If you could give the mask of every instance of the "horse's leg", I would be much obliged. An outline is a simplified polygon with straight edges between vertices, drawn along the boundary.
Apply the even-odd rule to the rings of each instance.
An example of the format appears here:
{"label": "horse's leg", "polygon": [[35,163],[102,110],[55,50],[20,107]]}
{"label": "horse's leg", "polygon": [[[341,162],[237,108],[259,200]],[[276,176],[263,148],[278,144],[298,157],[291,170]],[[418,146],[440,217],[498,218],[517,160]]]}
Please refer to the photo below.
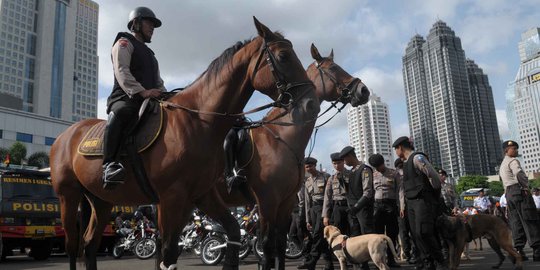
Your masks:
{"label": "horse's leg", "polygon": [[163,260],[160,264],[160,268],[163,270],[172,270],[177,269],[176,263],[179,255],[179,251],[178,244],[179,236],[183,227],[187,222],[193,208],[192,204],[186,200],[178,202],[178,198],[187,198],[189,197],[182,194],[175,194],[174,196],[162,197],[160,199],[160,204],[158,208],[158,220],[162,241],[162,252]]}
{"label": "horse's leg", "polygon": [[88,200],[90,203],[93,209],[91,218],[85,233],[84,235],[86,263],[86,269],[91,270],[97,270],[97,262],[96,258],[103,232],[110,218],[112,206],[113,205],[100,199],[92,195],[87,195]]}
{"label": "horse's leg", "polygon": [[222,199],[218,194],[215,188],[196,201],[196,206],[211,218],[220,223],[226,231],[227,237],[227,246],[224,264],[222,269],[232,269],[230,270],[238,269],[239,261],[239,249],[241,244],[240,241],[240,227],[237,221],[226,206]]}
{"label": "horse's leg", "polygon": [[287,245],[287,235],[289,230],[291,217],[292,208],[294,207],[296,193],[293,193],[293,196],[291,196],[282,202],[279,209],[276,214],[277,214],[275,222],[276,233],[275,242],[277,263],[276,264],[276,269],[285,269],[285,256]]}
{"label": "horse's leg", "polygon": [[261,218],[261,230],[260,235],[262,242],[263,251],[264,255],[262,259],[262,269],[267,270],[273,268],[275,261],[276,236],[277,228],[275,227],[276,223],[276,213],[278,209],[278,203],[275,202],[270,193],[265,194],[258,194],[258,198],[260,198],[259,210]]}
{"label": "horse's leg", "polygon": [[81,199],[82,195],[79,191],[74,190],[70,190],[70,192],[63,192],[62,194],[58,194],[59,199],[61,208],[61,218],[65,234],[65,249],[69,259],[70,270],[76,270],[76,261],[79,254],[80,241],[82,241],[81,233],[78,226],[77,221],[77,216],[78,206]]}

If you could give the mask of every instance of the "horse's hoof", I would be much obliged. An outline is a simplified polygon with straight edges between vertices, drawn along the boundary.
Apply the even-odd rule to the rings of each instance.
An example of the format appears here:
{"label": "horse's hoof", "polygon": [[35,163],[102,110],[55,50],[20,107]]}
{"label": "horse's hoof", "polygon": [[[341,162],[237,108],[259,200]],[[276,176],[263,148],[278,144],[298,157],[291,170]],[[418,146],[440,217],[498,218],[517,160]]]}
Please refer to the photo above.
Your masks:
{"label": "horse's hoof", "polygon": [[160,265],[160,269],[163,270],[176,270],[177,268],[176,264],[172,264],[168,267],[165,266],[163,262],[161,262]]}

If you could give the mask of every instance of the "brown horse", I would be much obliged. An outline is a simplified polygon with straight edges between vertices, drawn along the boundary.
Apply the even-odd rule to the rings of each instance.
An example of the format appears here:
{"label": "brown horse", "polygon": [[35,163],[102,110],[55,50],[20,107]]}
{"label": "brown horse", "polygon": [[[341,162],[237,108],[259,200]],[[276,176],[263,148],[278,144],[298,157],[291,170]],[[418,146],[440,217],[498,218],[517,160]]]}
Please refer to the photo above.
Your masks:
{"label": "brown horse", "polygon": [[[304,125],[294,125],[290,126],[272,125],[252,129],[253,149],[240,154],[238,163],[243,165],[244,172],[247,177],[249,186],[255,195],[260,211],[261,232],[263,236],[263,247],[265,258],[262,262],[264,269],[270,269],[273,259],[277,255],[277,269],[284,269],[284,259],[286,244],[286,235],[288,231],[291,212],[296,202],[296,194],[302,184],[304,176],[303,160],[305,149],[314,128],[314,121]],[[312,44],[311,51],[312,57],[316,60],[307,69],[308,76],[314,83],[316,87],[316,93],[320,101],[339,101],[350,104],[356,107],[369,101],[369,90],[358,78],[354,78],[333,61],[333,50],[328,57],[321,57],[316,47]],[[224,181],[218,185],[220,195],[228,205],[245,205],[250,203],[243,193],[237,190],[229,195]],[[271,119],[280,112],[276,108],[267,113],[266,119]]]}
{"label": "brown horse", "polygon": [[[319,104],[314,92],[314,88],[293,49],[291,43],[278,33],[274,33],[254,18],[256,28],[259,36],[250,41],[239,43],[223,52],[194,83],[185,90],[170,98],[169,102],[176,105],[165,111],[164,124],[162,131],[154,143],[141,154],[151,186],[159,198],[158,211],[158,225],[162,238],[163,261],[158,266],[162,269],[176,269],[176,262],[179,254],[177,242],[181,231],[188,219],[195,203],[215,194],[214,186],[223,166],[223,140],[236,118],[229,115],[240,113],[255,89],[274,99],[290,105],[286,108],[296,123],[315,118],[319,110]],[[96,253],[104,227],[109,220],[112,204],[135,205],[151,203],[136,183],[131,168],[127,168],[128,174],[123,185],[113,190],[102,189],[102,157],[88,157],[78,154],[77,148],[85,133],[100,120],[92,119],[76,123],[61,134],[52,147],[50,157],[53,186],[60,199],[62,220],[66,235],[66,251],[70,259],[70,269],[76,269],[76,258],[84,252],[86,269],[97,269]],[[238,255],[239,227],[222,201],[215,201],[210,205],[200,204],[206,213],[224,224],[229,236],[226,260],[223,269],[238,269]],[[81,204],[81,223],[77,224],[77,213]],[[179,105],[193,110],[180,109]],[[283,100],[284,95],[291,100]]]}

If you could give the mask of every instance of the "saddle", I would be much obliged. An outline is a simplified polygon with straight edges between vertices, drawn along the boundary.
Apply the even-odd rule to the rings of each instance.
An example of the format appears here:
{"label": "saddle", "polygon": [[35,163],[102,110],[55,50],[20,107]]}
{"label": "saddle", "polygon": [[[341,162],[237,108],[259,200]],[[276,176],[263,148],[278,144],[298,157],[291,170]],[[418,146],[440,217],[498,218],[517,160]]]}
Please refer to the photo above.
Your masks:
{"label": "saddle", "polygon": [[[131,132],[129,133],[128,137],[133,136],[133,141],[138,153],[142,152],[149,148],[152,145],[159,135],[163,125],[163,114],[164,109],[161,103],[151,99],[145,111]],[[84,156],[103,156],[103,140],[106,123],[106,121],[100,121],[100,122],[91,127],[85,135],[78,148],[78,153]],[[126,155],[125,147],[121,147],[119,155]]]}

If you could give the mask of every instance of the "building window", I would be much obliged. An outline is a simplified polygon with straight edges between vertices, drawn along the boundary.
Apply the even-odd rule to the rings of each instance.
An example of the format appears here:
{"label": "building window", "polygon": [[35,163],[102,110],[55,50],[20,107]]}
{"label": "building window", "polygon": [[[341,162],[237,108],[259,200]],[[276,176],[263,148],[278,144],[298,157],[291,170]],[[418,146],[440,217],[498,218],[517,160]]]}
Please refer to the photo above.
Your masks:
{"label": "building window", "polygon": [[0,139],[4,138],[3,137],[3,130],[0,130]]}
{"label": "building window", "polygon": [[50,146],[55,142],[55,138],[47,137],[45,137],[45,145]]}
{"label": "building window", "polygon": [[22,142],[32,143],[33,141],[33,135],[31,134],[17,132],[16,136],[16,140]]}

